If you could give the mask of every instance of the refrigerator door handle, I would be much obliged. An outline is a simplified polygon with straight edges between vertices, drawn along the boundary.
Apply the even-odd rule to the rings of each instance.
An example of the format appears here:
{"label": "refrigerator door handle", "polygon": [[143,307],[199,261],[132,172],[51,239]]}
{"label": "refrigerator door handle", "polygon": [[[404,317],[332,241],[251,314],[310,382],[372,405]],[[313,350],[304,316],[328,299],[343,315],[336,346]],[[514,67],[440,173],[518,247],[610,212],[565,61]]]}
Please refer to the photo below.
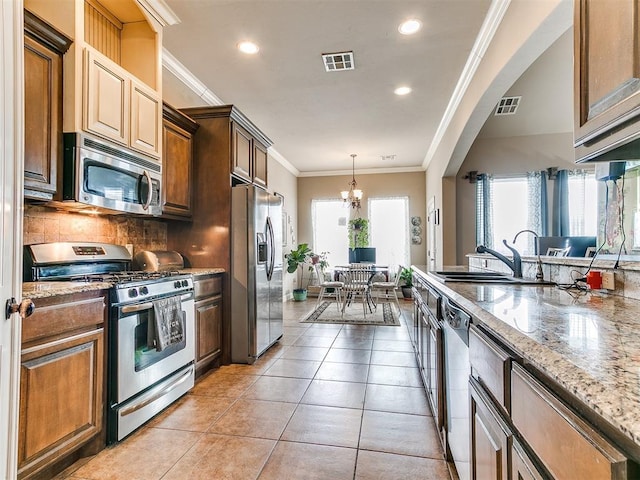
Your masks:
{"label": "refrigerator door handle", "polygon": [[275,240],[273,228],[270,217],[267,217],[267,229],[269,248],[269,256],[267,264],[267,278],[270,282],[271,280],[274,268],[275,254]]}

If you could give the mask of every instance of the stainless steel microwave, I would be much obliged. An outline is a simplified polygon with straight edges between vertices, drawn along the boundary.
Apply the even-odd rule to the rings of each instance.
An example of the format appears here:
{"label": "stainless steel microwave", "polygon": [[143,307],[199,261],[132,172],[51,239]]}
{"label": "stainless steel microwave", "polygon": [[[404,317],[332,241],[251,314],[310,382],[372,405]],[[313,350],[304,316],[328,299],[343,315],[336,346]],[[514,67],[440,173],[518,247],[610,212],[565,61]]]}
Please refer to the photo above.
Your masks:
{"label": "stainless steel microwave", "polygon": [[62,196],[64,205],[79,209],[92,208],[109,213],[127,213],[156,216],[161,214],[160,194],[161,182],[161,163],[155,160],[104,140],[82,133],[64,133],[64,154]]}

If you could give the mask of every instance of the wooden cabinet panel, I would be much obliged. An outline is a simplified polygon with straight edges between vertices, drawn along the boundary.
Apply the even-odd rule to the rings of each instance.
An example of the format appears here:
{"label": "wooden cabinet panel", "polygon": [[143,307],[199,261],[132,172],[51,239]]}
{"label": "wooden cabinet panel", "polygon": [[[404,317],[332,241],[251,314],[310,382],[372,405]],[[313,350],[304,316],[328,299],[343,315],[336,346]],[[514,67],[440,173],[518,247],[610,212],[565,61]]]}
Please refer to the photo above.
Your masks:
{"label": "wooden cabinet panel", "polygon": [[482,390],[481,386],[471,378],[470,386],[471,400],[471,468],[473,480],[508,480],[508,440],[511,435],[492,405],[491,400]]}
{"label": "wooden cabinet panel", "polygon": [[513,364],[511,376],[512,404],[512,420],[515,427],[556,480],[569,480],[579,478],[616,479],[628,479],[634,466],[622,453],[554,396],[541,384],[517,364]]}
{"label": "wooden cabinet panel", "polygon": [[163,153],[162,157],[163,167],[162,207],[164,216],[171,218],[191,218],[193,203],[193,169],[194,147],[193,136],[198,127],[195,122],[165,103],[163,109]]}
{"label": "wooden cabinet panel", "polygon": [[428,397],[431,403],[432,411],[437,430],[441,431],[444,426],[444,384],[443,357],[444,353],[443,348],[443,335],[442,328],[432,316],[430,319],[428,358]]}
{"label": "wooden cabinet panel", "polygon": [[25,107],[24,177],[25,197],[29,198],[50,200],[56,194],[57,188],[58,165],[61,161],[62,153],[62,87],[63,77],[62,56],[71,44],[70,40],[34,15],[25,10],[24,67],[25,73],[24,77],[25,85],[24,97]]}
{"label": "wooden cabinet panel", "polygon": [[575,2],[574,37],[574,84],[575,107],[574,130],[577,159],[603,152],[637,132],[637,127],[628,124],[629,120],[640,115],[640,24],[638,20],[640,2],[636,0],[579,0]]}
{"label": "wooden cabinet panel", "polygon": [[129,137],[130,86],[127,73],[108,59],[89,49],[85,49],[85,55],[86,69],[83,100],[84,110],[84,129],[88,131],[108,138],[124,145],[128,145]]}
{"label": "wooden cabinet panel", "polygon": [[250,182],[252,179],[252,138],[250,134],[236,123],[232,123],[232,166],[231,168],[232,174],[236,175]]}
{"label": "wooden cabinet panel", "polygon": [[526,454],[522,446],[515,439],[512,441],[511,452],[511,475],[510,480],[544,480],[548,477],[539,471],[539,470],[534,464],[530,457]]}
{"label": "wooden cabinet panel", "polygon": [[196,301],[208,297],[220,295],[222,292],[222,275],[216,275],[212,276],[206,277],[202,279],[198,278],[194,283],[194,292]]}
{"label": "wooden cabinet panel", "polygon": [[511,364],[511,360],[508,354],[504,351],[476,327],[471,326],[469,333],[469,353],[470,363],[472,367],[472,374],[486,387],[489,392],[507,412],[510,408],[510,402],[509,375]]}
{"label": "wooden cabinet panel", "polygon": [[160,140],[161,130],[159,122],[162,117],[161,112],[162,106],[160,98],[155,91],[135,80],[131,80],[131,113],[130,140],[129,145],[132,148],[155,157],[160,157]]}
{"label": "wooden cabinet panel", "polygon": [[266,188],[267,186],[267,164],[268,162],[267,149],[258,143],[259,142],[253,141],[253,168],[252,179],[254,184],[262,186]]}
{"label": "wooden cabinet panel", "polygon": [[196,303],[196,333],[197,337],[196,360],[196,374],[199,375],[206,369],[221,352],[222,336],[222,298],[220,295],[209,300],[201,301]]}

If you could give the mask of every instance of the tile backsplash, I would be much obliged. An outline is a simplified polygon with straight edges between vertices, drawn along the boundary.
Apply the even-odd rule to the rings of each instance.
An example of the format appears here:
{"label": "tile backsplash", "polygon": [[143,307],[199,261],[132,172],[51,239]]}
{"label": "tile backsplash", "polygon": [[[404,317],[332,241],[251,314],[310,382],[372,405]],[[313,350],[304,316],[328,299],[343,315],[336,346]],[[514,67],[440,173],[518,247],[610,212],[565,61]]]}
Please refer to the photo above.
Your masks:
{"label": "tile backsplash", "polygon": [[134,245],[134,253],[141,250],[167,250],[167,225],[159,220],[115,215],[111,216],[93,215],[63,211],[41,206],[25,205],[24,210],[23,240],[25,244],[71,241],[80,241],[103,242],[123,245],[130,244]]}

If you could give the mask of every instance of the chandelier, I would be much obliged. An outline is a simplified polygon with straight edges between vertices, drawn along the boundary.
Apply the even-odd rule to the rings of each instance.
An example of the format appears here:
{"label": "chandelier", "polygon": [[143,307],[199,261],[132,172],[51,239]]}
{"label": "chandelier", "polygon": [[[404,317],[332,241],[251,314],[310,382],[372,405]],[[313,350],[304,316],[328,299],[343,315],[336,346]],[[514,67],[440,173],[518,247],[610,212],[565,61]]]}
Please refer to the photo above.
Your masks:
{"label": "chandelier", "polygon": [[350,204],[353,209],[359,210],[361,206],[361,201],[363,194],[362,190],[357,188],[357,183],[355,179],[355,160],[356,154],[351,154],[352,160],[352,179],[349,183],[349,190],[341,191],[341,195],[343,200],[345,204]]}

